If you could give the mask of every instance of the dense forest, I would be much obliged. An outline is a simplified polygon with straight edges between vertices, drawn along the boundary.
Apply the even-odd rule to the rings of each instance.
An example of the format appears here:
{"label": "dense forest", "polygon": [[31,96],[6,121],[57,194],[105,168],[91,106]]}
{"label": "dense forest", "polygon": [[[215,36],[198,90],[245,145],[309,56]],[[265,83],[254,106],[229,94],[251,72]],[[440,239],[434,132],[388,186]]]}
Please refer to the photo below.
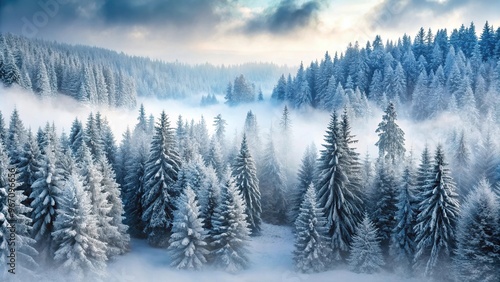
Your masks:
{"label": "dense forest", "polygon": [[271,89],[275,79],[280,73],[288,72],[290,68],[269,63],[247,63],[239,65],[223,66],[217,66],[209,64],[190,65],[177,62],[169,63],[142,57],[130,56],[102,48],[83,46],[75,46],[61,43],[32,39],[10,34],[0,34],[0,80],[6,86],[19,85],[41,97],[48,97],[62,94],[91,105],[106,105],[112,107],[136,107],[137,96],[148,97],[179,99],[201,94],[206,95],[222,95],[226,89],[227,83],[242,74],[250,81],[258,82],[258,86],[267,89]]}
{"label": "dense forest", "polygon": [[[356,273],[390,272],[403,278],[413,277],[439,281],[497,281],[500,274],[500,119],[500,71],[499,52],[500,32],[487,24],[478,40],[473,24],[453,31],[448,38],[446,30],[440,30],[434,35],[421,29],[413,41],[406,35],[396,44],[389,42],[384,47],[379,36],[365,48],[350,45],[345,54],[332,58],[327,54],[321,63],[313,62],[308,68],[300,67],[296,77],[280,78],[270,99],[281,111],[280,121],[263,134],[256,114],[250,110],[234,139],[227,135],[227,128],[234,118],[221,113],[209,119],[187,120],[183,116],[171,117],[165,111],[155,117],[140,106],[137,121],[125,132],[112,132],[109,120],[100,112],[89,114],[86,120],[75,119],[68,134],[59,134],[54,123],[33,131],[23,123],[20,112],[13,110],[7,123],[6,113],[0,113],[0,262],[8,275],[9,242],[16,241],[18,274],[32,280],[63,272],[65,281],[107,280],[106,265],[129,250],[131,238],[144,239],[150,246],[167,249],[171,268],[197,270],[209,266],[235,274],[249,267],[249,240],[262,235],[263,223],[292,226],[295,237],[293,259],[296,272],[309,273],[347,268]],[[302,149],[293,145],[293,139],[303,137],[291,118],[311,113],[314,109],[330,112],[329,124],[324,124],[324,138],[319,149],[314,143]],[[418,152],[413,150],[400,122],[402,116],[417,123],[430,122],[446,137]],[[229,106],[258,99],[258,88],[241,76],[232,74],[218,81]],[[376,137],[377,156],[361,155],[356,147],[360,137],[354,121],[374,119],[379,123],[369,134]],[[71,59],[75,50],[97,50],[88,54],[102,54],[104,61],[126,64],[143,60],[87,47],[75,47],[66,53],[58,53],[47,47],[47,54],[59,54]],[[11,45],[13,38],[29,45],[29,40],[9,35],[2,37],[4,44],[3,81],[10,87],[5,70],[15,61]],[[297,168],[290,160],[292,154],[304,154]],[[61,48],[71,48],[62,44],[33,41],[38,44]],[[448,116],[457,117],[453,124],[441,122]],[[127,74],[131,82],[139,77],[130,72],[135,66]],[[90,80],[79,80],[81,88]],[[39,76],[35,69],[29,78]],[[122,134],[118,145],[116,135]]]}
{"label": "dense forest", "polygon": [[374,42],[367,42],[363,49],[357,42],[348,46],[344,53],[331,55],[327,52],[320,62],[314,61],[307,67],[301,65],[294,77],[282,75],[272,93],[272,98],[276,101],[285,101],[294,108],[311,107],[327,110],[340,109],[346,105],[359,117],[369,108],[366,100],[374,102],[380,109],[384,109],[389,101],[393,101],[397,107],[402,109],[402,114],[408,115],[417,120],[432,118],[445,111],[459,111],[467,115],[476,123],[478,111],[482,117],[490,115],[500,119],[500,107],[497,95],[500,90],[500,28],[495,29],[486,22],[479,37],[473,22],[468,28],[463,25],[458,29],[454,29],[449,36],[446,29],[437,30],[435,35],[431,29],[426,32],[422,27],[413,39],[407,34],[395,41],[389,41],[384,45],[381,36],[376,36]]}

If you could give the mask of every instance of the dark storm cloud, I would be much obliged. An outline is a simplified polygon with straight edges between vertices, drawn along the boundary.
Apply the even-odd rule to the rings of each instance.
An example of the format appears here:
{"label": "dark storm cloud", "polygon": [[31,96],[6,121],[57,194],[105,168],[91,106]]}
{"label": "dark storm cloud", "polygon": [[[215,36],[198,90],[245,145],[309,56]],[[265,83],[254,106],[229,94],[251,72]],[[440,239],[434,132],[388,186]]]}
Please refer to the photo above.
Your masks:
{"label": "dark storm cloud", "polygon": [[160,30],[164,28],[168,28],[184,32],[189,31],[194,31],[200,28],[204,30],[213,28],[223,19],[231,14],[230,10],[232,3],[228,0],[180,0],[86,0],[82,1],[76,0],[0,0],[0,31],[8,31],[16,33],[25,33],[27,24],[31,29],[44,30],[57,30],[68,25],[73,26],[77,29],[123,27],[138,26]]}
{"label": "dark storm cloud", "polygon": [[322,1],[315,0],[306,2],[302,4],[297,4],[295,0],[283,0],[276,6],[267,8],[263,14],[254,16],[243,26],[243,31],[250,34],[263,33],[269,33],[279,35],[287,34],[299,29],[311,26],[318,22],[318,14],[324,5]]}
{"label": "dark storm cloud", "polygon": [[382,3],[375,7],[373,11],[369,13],[368,18],[372,28],[380,27],[383,28],[397,28],[398,24],[411,21],[420,13],[425,12],[430,14],[429,20],[435,19],[437,17],[442,17],[451,13],[458,9],[466,7],[471,7],[468,11],[467,15],[480,15],[485,13],[488,14],[493,11],[497,11],[496,14],[500,9],[500,1],[482,0],[448,0],[444,1],[430,0],[385,0]]}

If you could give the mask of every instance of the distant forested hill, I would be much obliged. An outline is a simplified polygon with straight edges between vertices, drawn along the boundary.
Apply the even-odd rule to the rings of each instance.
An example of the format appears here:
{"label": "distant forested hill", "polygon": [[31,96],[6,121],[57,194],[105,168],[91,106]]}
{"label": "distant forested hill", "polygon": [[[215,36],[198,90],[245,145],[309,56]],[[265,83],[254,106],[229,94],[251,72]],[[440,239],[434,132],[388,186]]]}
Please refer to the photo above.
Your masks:
{"label": "distant forested hill", "polygon": [[301,65],[294,77],[282,75],[274,89],[272,97],[275,101],[281,102],[285,101],[292,106],[298,108],[309,106],[327,110],[339,109],[345,106],[360,116],[367,110],[367,99],[376,103],[383,110],[390,99],[398,106],[402,106],[411,117],[420,120],[432,117],[443,111],[453,111],[458,110],[474,119],[478,112],[500,119],[500,103],[498,98],[500,91],[500,28],[495,29],[486,22],[481,32],[476,32],[476,26],[472,22],[469,27],[462,26],[450,32],[442,28],[435,33],[430,29],[426,32],[422,27],[413,39],[406,34],[396,41],[388,41],[384,45],[380,36],[376,36],[374,42],[367,42],[365,47],[360,47],[358,43],[350,44],[344,53],[331,55],[327,52],[320,62],[313,62],[308,66]]}
{"label": "distant forested hill", "polygon": [[10,34],[0,34],[0,80],[5,86],[9,87],[14,84],[18,84],[24,88],[32,90],[35,94],[42,97],[60,94],[68,95],[84,103],[105,105],[121,107],[130,107],[135,105],[137,96],[144,96],[155,97],[164,99],[189,97],[194,94],[224,94],[228,82],[242,74],[249,80],[264,88],[271,89],[279,75],[290,71],[289,67],[279,66],[269,63],[248,63],[239,65],[223,66],[217,66],[209,64],[191,65],[176,62],[170,63],[143,57],[131,56],[101,48],[77,45],[78,46],[23,37]]}

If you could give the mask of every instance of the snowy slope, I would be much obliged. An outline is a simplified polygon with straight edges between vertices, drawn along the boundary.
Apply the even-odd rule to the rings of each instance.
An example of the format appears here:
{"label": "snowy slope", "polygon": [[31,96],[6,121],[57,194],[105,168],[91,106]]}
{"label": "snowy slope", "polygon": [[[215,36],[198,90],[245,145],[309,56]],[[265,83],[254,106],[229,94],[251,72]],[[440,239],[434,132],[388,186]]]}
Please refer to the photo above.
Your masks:
{"label": "snowy slope", "polygon": [[369,275],[353,273],[347,270],[336,270],[315,274],[306,274],[296,273],[293,269],[293,261],[292,256],[294,237],[290,227],[286,227],[262,224],[262,236],[253,238],[250,244],[250,256],[251,264],[250,268],[235,275],[208,268],[202,271],[194,272],[177,270],[169,267],[170,259],[166,250],[153,248],[147,245],[146,241],[133,239],[131,252],[118,258],[109,264],[109,270],[111,278],[106,281],[135,282],[147,281],[170,282],[174,281],[199,282],[205,281],[222,282],[247,281],[272,282],[297,282],[306,281],[310,282],[333,281],[368,281],[393,282],[407,281],[392,274],[385,274]]}

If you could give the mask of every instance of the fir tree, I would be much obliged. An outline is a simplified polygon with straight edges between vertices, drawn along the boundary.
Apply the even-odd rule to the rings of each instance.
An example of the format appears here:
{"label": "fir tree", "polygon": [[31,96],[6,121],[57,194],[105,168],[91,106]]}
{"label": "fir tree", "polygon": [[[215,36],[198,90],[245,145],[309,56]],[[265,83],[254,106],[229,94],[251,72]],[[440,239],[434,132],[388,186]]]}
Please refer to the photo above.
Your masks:
{"label": "fir tree", "polygon": [[297,177],[298,183],[295,188],[292,194],[289,206],[290,216],[290,221],[294,222],[298,216],[300,211],[300,206],[304,199],[307,189],[313,182],[314,178],[316,174],[316,169],[317,151],[315,145],[311,143],[307,148],[302,158],[301,165]]}
{"label": "fir tree", "polygon": [[348,168],[348,162],[344,154],[345,154],[336,113],[333,113],[328,127],[326,131],[324,149],[321,153],[318,163],[318,179],[317,184],[319,204],[323,210],[328,221],[327,225],[331,242],[333,261],[339,261],[346,257],[354,232],[355,227],[360,220],[361,214],[362,202],[358,191],[353,191],[348,189],[349,181],[346,171]]}
{"label": "fir tree", "polygon": [[395,224],[392,234],[390,252],[394,262],[398,265],[395,266],[400,269],[403,273],[407,273],[411,271],[415,248],[415,235],[413,229],[413,224],[415,220],[414,201],[414,197],[413,195],[415,187],[415,178],[411,161],[406,167],[405,167],[399,189],[397,208],[395,219]]}
{"label": "fir tree", "polygon": [[293,252],[295,265],[297,270],[304,273],[320,272],[328,269],[329,247],[329,240],[327,236],[328,231],[326,219],[318,204],[314,185],[311,183],[308,187],[303,200],[300,206],[300,210],[297,218],[295,222],[296,235],[295,248]]}
{"label": "fir tree", "polygon": [[457,245],[455,263],[457,281],[497,281],[499,276],[500,254],[498,248],[500,244],[498,221],[499,212],[498,205],[498,200],[491,190],[490,184],[483,178],[475,189],[468,198],[462,209],[457,231]]}
{"label": "fir tree", "polygon": [[172,234],[169,241],[169,248],[172,258],[171,266],[181,269],[199,269],[207,262],[206,258],[208,251],[206,247],[207,243],[205,242],[206,232],[203,228],[203,221],[200,217],[199,205],[194,192],[188,185],[184,192],[180,197],[178,201],[178,208],[174,213],[174,218],[172,230]]}
{"label": "fir tree", "polygon": [[245,212],[246,208],[241,192],[234,186],[234,178],[229,175],[223,180],[221,192],[221,198],[212,219],[213,224],[213,228],[210,235],[213,239],[212,246],[215,265],[229,272],[233,273],[241,270],[245,268],[249,265],[248,252],[248,243],[250,232],[249,225],[246,219],[247,216]]}
{"label": "fir tree", "polygon": [[259,234],[261,227],[261,215],[262,211],[261,204],[261,193],[259,189],[259,183],[255,163],[249,151],[246,136],[244,133],[239,153],[236,158],[232,170],[232,175],[235,180],[235,185],[242,195],[245,202],[245,208],[246,218],[251,230],[252,234],[255,235]]}
{"label": "fir tree", "polygon": [[449,171],[445,162],[441,145],[437,146],[431,174],[433,178],[424,188],[418,204],[418,212],[414,229],[416,236],[416,246],[415,261],[416,269],[421,266],[425,276],[438,278],[447,273],[442,271],[449,268],[450,257],[455,246],[455,230],[458,216],[459,206],[455,189],[455,185],[449,174]]}
{"label": "fir tree", "polygon": [[147,234],[149,243],[154,246],[163,247],[168,244],[168,239],[172,224],[174,205],[175,200],[178,195],[174,189],[174,185],[177,180],[177,174],[180,168],[181,164],[180,158],[176,150],[174,135],[170,127],[170,123],[166,114],[162,112],[157,124],[150,151],[150,156],[145,168],[144,191],[141,202],[143,211],[142,218],[145,224],[145,228],[144,232]]}
{"label": "fir tree", "polygon": [[378,230],[380,238],[380,245],[385,255],[388,254],[392,232],[396,225],[396,216],[398,209],[397,205],[398,201],[398,189],[395,174],[395,169],[383,159],[379,159],[377,166],[377,172],[375,177],[375,181],[372,193],[372,204],[374,209],[371,215],[374,225]]}
{"label": "fir tree", "polygon": [[56,162],[56,153],[51,150],[46,150],[41,161],[41,169],[37,172],[35,180],[32,186],[32,192],[30,196],[32,200],[31,204],[32,210],[31,216],[33,224],[32,236],[37,242],[38,249],[43,258],[52,258],[52,241],[51,234],[54,230],[54,222],[56,218],[56,212],[59,207],[60,200],[63,187],[62,176],[62,172]]}
{"label": "fir tree", "polygon": [[382,118],[383,119],[381,123],[379,123],[376,133],[379,135],[379,139],[375,145],[379,147],[379,157],[384,158],[389,160],[395,165],[397,161],[402,159],[405,153],[404,142],[404,133],[396,123],[397,116],[394,104],[390,102]]}
{"label": "fir tree", "polygon": [[355,235],[353,236],[348,263],[351,270],[358,273],[367,273],[369,274],[379,272],[385,264],[380,245],[380,239],[377,234],[377,229],[370,220],[366,213],[362,222],[357,226]]}
{"label": "fir tree", "polygon": [[98,239],[98,228],[96,219],[91,212],[91,205],[89,195],[84,189],[82,181],[74,172],[65,184],[65,188],[60,203],[60,207],[57,211],[57,217],[52,234],[55,248],[54,260],[60,264],[60,268],[66,272],[67,278],[73,281],[82,281],[91,277],[95,278],[103,276],[103,272],[106,266],[106,245]]}
{"label": "fir tree", "polygon": [[262,170],[259,176],[259,190],[261,191],[262,213],[262,219],[267,222],[273,224],[283,224],[287,222],[286,214],[288,203],[287,199],[285,198],[286,192],[286,181],[281,164],[277,158],[277,156],[273,141],[271,137],[265,151]]}

